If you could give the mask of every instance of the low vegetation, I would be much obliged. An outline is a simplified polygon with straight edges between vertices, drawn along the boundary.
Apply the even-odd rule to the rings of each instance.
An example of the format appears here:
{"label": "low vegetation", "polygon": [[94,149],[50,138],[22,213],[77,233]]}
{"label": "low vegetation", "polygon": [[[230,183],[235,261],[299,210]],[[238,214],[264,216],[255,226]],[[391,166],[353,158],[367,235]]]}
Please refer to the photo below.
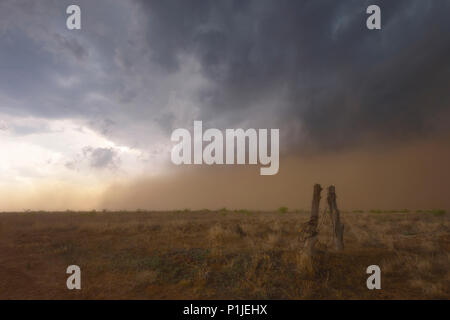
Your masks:
{"label": "low vegetation", "polygon": [[[448,299],[450,295],[450,230],[449,215],[442,211],[404,212],[342,212],[341,218],[345,224],[345,249],[337,254],[331,247],[331,222],[325,216],[321,216],[318,248],[319,252],[314,258],[310,267],[306,269],[299,257],[300,244],[298,240],[300,226],[309,219],[309,213],[302,210],[267,212],[234,211],[224,208],[217,211],[193,211],[188,209],[175,212],[114,212],[0,213],[0,299],[7,299],[126,299],[380,299]],[[72,264],[80,265],[82,275],[82,290],[66,290],[66,267]],[[380,265],[382,273],[382,290],[368,290],[366,286],[366,267],[373,264]]]}

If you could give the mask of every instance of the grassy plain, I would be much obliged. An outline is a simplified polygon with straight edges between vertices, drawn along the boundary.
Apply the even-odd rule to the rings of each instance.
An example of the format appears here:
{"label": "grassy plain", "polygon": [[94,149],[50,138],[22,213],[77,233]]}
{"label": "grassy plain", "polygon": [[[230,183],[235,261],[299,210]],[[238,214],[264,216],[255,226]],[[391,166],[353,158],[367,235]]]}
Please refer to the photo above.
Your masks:
{"label": "grassy plain", "polygon": [[[309,218],[308,212],[301,211],[291,212],[284,208],[274,212],[254,212],[247,210],[230,211],[225,209],[215,211],[131,212],[52,212],[0,213],[0,299],[446,299],[450,298],[450,215],[442,211],[408,212],[355,211],[340,213],[346,229],[344,235],[345,250],[339,253],[332,250],[330,222],[324,215],[320,223],[319,250],[308,269],[300,257],[299,229]],[[368,290],[366,286],[366,267],[373,264],[379,265],[382,271],[381,290]],[[81,290],[66,289],[66,267],[73,264],[81,266]]]}

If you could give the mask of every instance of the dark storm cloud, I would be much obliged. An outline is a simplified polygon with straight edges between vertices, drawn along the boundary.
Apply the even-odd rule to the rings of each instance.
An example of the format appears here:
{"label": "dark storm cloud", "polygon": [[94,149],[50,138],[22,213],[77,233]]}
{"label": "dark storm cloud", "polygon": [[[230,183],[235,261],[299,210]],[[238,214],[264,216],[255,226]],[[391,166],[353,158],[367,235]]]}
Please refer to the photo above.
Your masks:
{"label": "dark storm cloud", "polygon": [[[295,122],[303,128],[293,142],[307,139],[316,146],[337,149],[356,143],[362,136],[369,136],[381,142],[390,137],[401,139],[417,136],[431,129],[429,122],[449,105],[450,40],[445,35],[450,34],[450,1],[318,1],[141,1],[149,15],[148,40],[153,49],[152,58],[171,73],[181,67],[177,57],[184,52],[193,53],[201,62],[203,72],[216,86],[201,93],[203,115],[210,119],[232,112],[240,117],[246,108],[252,108],[253,113],[264,112],[269,108],[276,109],[274,122],[286,128]],[[370,31],[365,27],[367,6],[376,3],[382,8],[382,31]],[[271,96],[279,99],[276,105],[268,107],[263,101]]]}
{"label": "dark storm cloud", "polygon": [[[228,127],[258,127],[281,128],[281,147],[295,146],[289,150],[326,149],[339,150],[366,142],[384,142],[391,138],[401,140],[418,137],[433,131],[436,120],[448,107],[450,32],[450,2],[446,0],[425,1],[419,0],[378,1],[260,0],[209,1],[205,0],[127,1],[77,1],[82,9],[82,31],[68,31],[65,27],[65,9],[71,1],[4,1],[0,2],[0,34],[1,38],[0,63],[0,112],[50,118],[76,118],[113,141],[131,146],[146,147],[158,139],[169,138],[172,129],[182,126],[191,126],[193,120],[204,120],[205,126]],[[369,31],[366,27],[366,7],[376,3],[382,8],[382,31]]]}

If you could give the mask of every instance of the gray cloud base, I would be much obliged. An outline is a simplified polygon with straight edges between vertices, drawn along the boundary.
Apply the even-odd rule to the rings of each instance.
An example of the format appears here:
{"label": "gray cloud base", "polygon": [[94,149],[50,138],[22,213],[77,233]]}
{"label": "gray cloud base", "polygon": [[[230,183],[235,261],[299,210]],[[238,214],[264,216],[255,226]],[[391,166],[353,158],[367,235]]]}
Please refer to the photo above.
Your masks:
{"label": "gray cloud base", "polygon": [[337,150],[354,147],[363,142],[382,142],[392,139],[402,140],[416,138],[433,131],[437,117],[448,111],[449,102],[450,42],[449,2],[445,0],[425,1],[376,1],[382,9],[382,31],[370,31],[365,28],[366,8],[372,1],[191,1],[83,1],[79,1],[82,11],[82,31],[65,30],[65,9],[70,1],[5,1],[0,4],[0,27],[1,44],[0,57],[0,112],[49,118],[74,118],[116,141],[130,146],[147,147],[159,139],[169,138],[170,131],[179,126],[191,126],[193,120],[201,120],[208,126],[233,128],[241,126],[278,128],[293,150]]}

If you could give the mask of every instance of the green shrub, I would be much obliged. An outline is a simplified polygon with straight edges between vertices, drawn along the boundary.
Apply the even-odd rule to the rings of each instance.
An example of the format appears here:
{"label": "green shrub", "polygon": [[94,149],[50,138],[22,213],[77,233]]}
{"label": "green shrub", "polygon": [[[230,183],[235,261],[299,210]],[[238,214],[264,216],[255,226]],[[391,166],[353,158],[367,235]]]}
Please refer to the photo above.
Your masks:
{"label": "green shrub", "polygon": [[277,210],[281,213],[287,213],[288,212],[288,208],[284,206],[281,207]]}
{"label": "green shrub", "polygon": [[250,215],[251,213],[252,212],[246,209],[241,209],[234,212],[244,214]]}
{"label": "green shrub", "polygon": [[436,216],[442,216],[446,214],[446,211],[442,209],[434,209],[436,210],[431,210],[431,213]]}

